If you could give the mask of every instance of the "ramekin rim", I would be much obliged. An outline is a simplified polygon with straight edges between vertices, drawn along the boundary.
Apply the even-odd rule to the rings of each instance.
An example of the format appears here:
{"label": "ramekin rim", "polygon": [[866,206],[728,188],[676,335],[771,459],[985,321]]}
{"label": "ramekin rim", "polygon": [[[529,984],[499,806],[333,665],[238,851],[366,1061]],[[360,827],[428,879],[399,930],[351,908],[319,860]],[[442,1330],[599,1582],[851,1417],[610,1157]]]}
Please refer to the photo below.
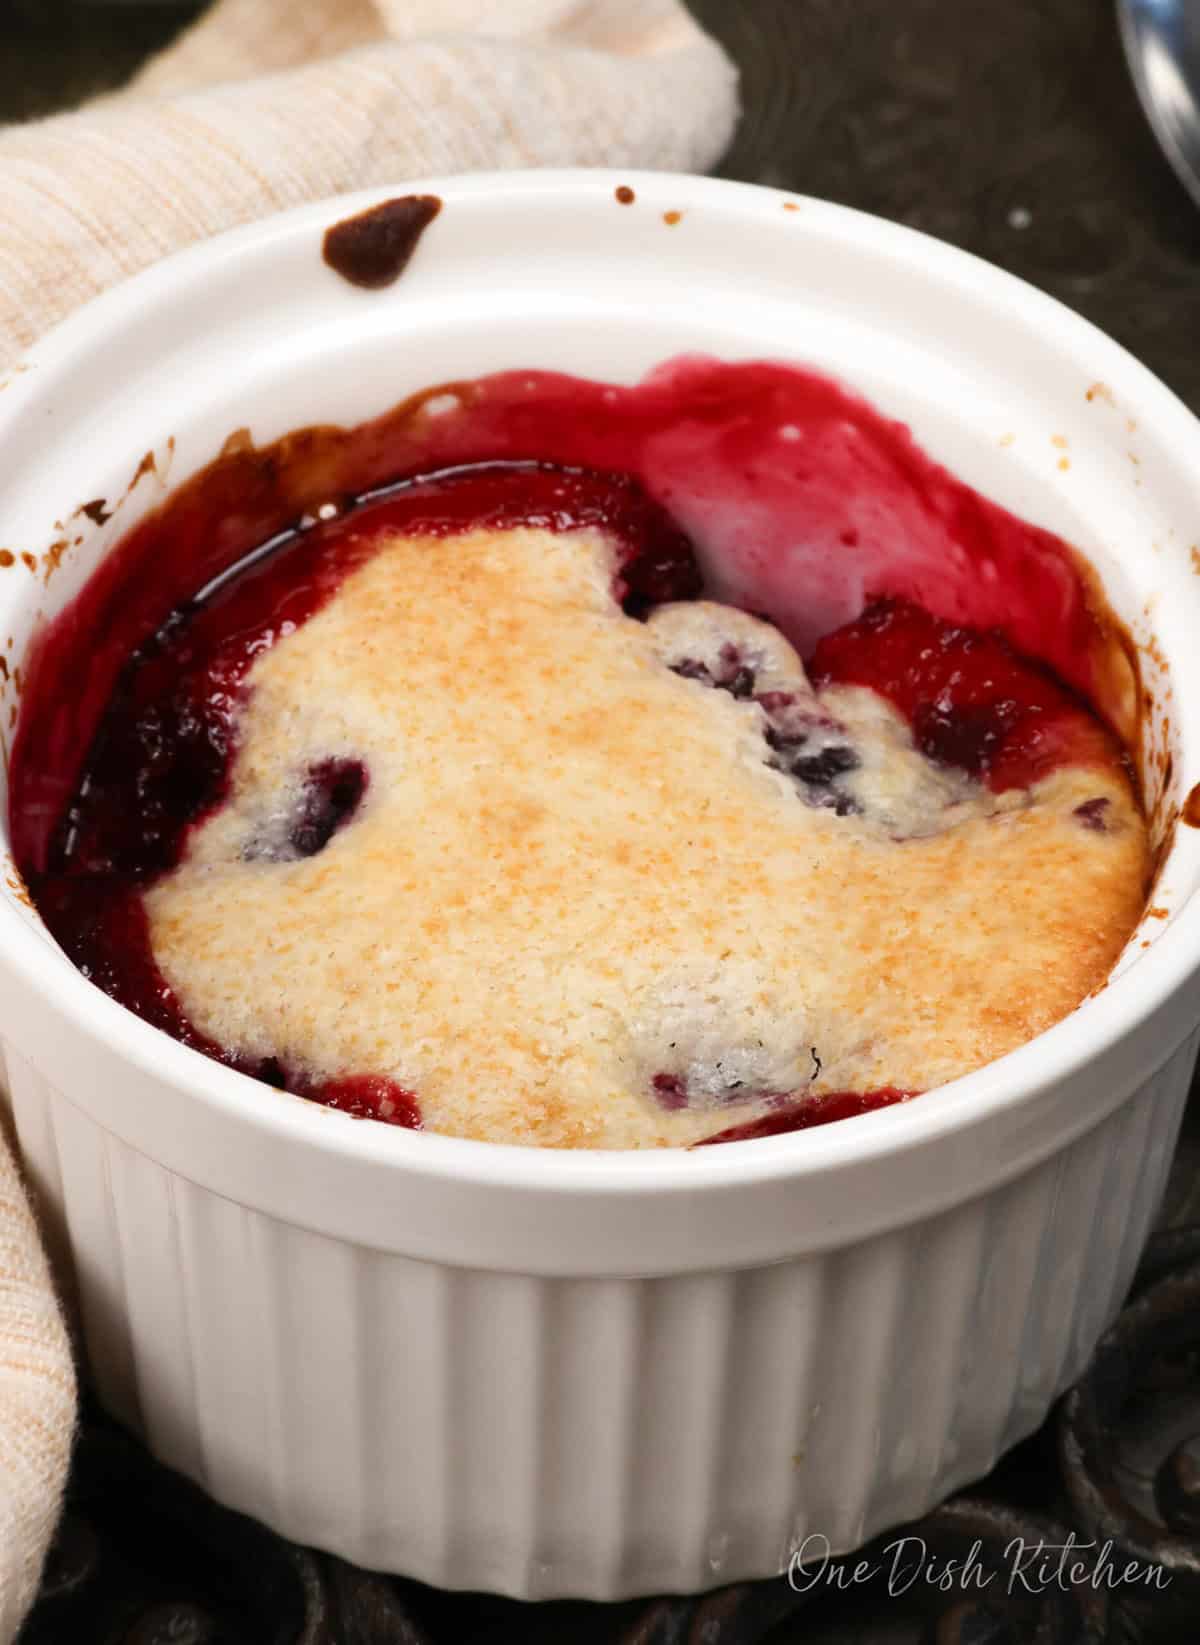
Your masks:
{"label": "ramekin rim", "polygon": [[[697,1150],[558,1150],[420,1133],[333,1113],[263,1085],[182,1045],[111,1000],[69,965],[4,899],[0,899],[0,965],[17,968],[28,984],[53,995],[84,1032],[186,1096],[220,1109],[229,1120],[370,1162],[462,1181],[471,1179],[520,1188],[625,1189],[658,1192],[804,1176],[883,1158],[970,1128],[1003,1107],[1034,1101],[1040,1092],[1096,1059],[1169,998],[1200,968],[1200,894],[1192,893],[1136,961],[1058,1023],[1000,1059],[903,1104],[813,1129]],[[1172,391],[1121,345],[1061,302],[985,260],[916,230],[849,207],[791,191],[720,179],[620,168],[579,168],[475,173],[458,177],[416,179],[327,198],[234,229],[172,255],[84,305],[39,340],[23,358],[0,407],[0,432],[45,371],[68,364],[76,348],[136,311],[145,299],[272,241],[403,192],[495,199],[498,189],[524,194],[598,191],[622,183],[676,203],[708,198],[757,207],[762,199],[795,203],[850,241],[864,239],[986,299],[1025,309],[1027,319],[1052,324],[1058,341],[1086,343],[1105,368],[1097,377],[1130,379],[1152,406],[1158,431],[1198,437],[1200,423]]]}

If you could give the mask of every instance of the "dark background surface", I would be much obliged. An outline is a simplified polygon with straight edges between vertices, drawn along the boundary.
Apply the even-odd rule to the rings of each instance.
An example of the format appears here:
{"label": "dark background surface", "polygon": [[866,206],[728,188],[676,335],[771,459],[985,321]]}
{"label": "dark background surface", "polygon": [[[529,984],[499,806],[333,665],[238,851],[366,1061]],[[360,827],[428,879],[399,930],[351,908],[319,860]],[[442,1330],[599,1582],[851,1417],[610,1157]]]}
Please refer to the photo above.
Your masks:
{"label": "dark background surface", "polygon": [[[1041,286],[1116,336],[1200,411],[1200,220],[1146,130],[1124,66],[1109,0],[691,0],[696,12],[742,67],[745,116],[722,173],[828,197],[907,223],[982,255]],[[483,1598],[441,1596],[298,1550],[222,1511],[154,1466],[135,1444],[90,1411],[76,1465],[67,1516],[27,1645],[487,1645],[614,1640],[629,1645],[749,1645],[753,1643],[1021,1645],[1025,1643],[1200,1638],[1200,1441],[1168,1458],[1144,1450],[1155,1398],[1168,1388],[1178,1434],[1177,1399],[1200,1380],[1200,1233],[1160,1238],[1151,1265],[1178,1294],[1159,1306],[1173,1342],[1167,1360],[1149,1360],[1149,1388],[1122,1404],[1084,1456],[1062,1460],[1058,1447],[1075,1418],[1052,1420],[957,1508],[920,1526],[932,1552],[951,1554],[969,1531],[993,1558],[1013,1534],[1035,1534],[1039,1515],[1056,1515],[1086,1535],[1098,1529],[1080,1505],[1093,1478],[1109,1493],[1118,1540],[1130,1533],[1122,1491],[1159,1494],[1176,1568],[1171,1592],[1151,1605],[1052,1593],[1015,1610],[990,1588],[987,1603],[922,1593],[901,1604],[878,1592],[801,1605],[780,1582],[746,1585],[707,1598],[616,1606],[525,1607]],[[202,8],[195,0],[0,0],[0,121],[33,119],[117,85]],[[1174,1225],[1200,1222],[1200,1150],[1194,1097],[1163,1220]],[[1083,1387],[1112,1389],[1111,1367],[1100,1366]],[[1130,1460],[1128,1436],[1135,1428],[1144,1454]]]}
{"label": "dark background surface", "polygon": [[[690,0],[697,17],[724,42],[742,69],[745,119],[722,169],[726,175],[821,195],[910,224],[987,257],[1055,294],[1125,343],[1197,409],[1200,405],[1200,216],[1175,180],[1145,126],[1127,75],[1110,0]],[[204,7],[195,0],[0,0],[0,120],[33,118],[115,86]]]}

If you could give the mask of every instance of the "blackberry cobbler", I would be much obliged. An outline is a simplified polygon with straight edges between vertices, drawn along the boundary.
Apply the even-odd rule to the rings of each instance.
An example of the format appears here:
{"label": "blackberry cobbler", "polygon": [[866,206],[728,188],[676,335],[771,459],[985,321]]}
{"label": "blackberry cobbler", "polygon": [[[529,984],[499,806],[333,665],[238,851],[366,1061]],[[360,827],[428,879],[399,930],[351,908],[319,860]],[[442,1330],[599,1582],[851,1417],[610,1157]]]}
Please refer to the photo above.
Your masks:
{"label": "blackberry cobbler", "polygon": [[[900,1101],[997,1058],[1057,1021],[1104,979],[1141,913],[1148,871],[1147,832],[1122,744],[1077,689],[1014,644],[1003,624],[960,621],[882,577],[801,657],[801,624],[755,606],[728,566],[703,564],[677,522],[689,512],[635,460],[605,470],[507,448],[491,434],[477,460],[306,516],[291,533],[217,569],[197,595],[154,613],[110,671],[61,788],[14,782],[14,832],[26,841],[22,865],[46,922],[87,976],[164,1029],[263,1080],[359,1115],[464,1137],[558,1147],[637,1148],[762,1136]],[[42,746],[29,735],[19,757],[33,772]],[[429,437],[446,412],[412,411]],[[21,805],[53,814],[39,836]],[[513,383],[511,420],[531,415]]]}

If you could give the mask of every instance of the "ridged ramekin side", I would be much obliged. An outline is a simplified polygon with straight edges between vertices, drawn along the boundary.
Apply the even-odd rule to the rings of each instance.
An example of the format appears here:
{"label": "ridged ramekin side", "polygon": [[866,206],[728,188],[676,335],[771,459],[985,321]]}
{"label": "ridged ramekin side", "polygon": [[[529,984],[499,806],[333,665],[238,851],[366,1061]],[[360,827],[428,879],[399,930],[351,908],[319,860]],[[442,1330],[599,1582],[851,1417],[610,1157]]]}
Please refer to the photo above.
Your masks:
{"label": "ridged ramekin side", "polygon": [[444,1586],[603,1598],[705,1586],[781,1570],[797,1548],[842,1550],[923,1511],[1034,1427],[1080,1368],[1123,1297],[1161,1194],[1197,1048],[1194,1034],[1141,1089],[1089,1132],[1014,1180],[937,1216],[849,1246],[760,1268],[648,1278],[551,1278],[451,1267],[340,1242],[251,1210],[189,1182],[102,1130],[10,1047],[5,1060],[18,1133],[51,1236],[73,1273],[83,1337],[101,1399],[166,1461],[292,1538]]}

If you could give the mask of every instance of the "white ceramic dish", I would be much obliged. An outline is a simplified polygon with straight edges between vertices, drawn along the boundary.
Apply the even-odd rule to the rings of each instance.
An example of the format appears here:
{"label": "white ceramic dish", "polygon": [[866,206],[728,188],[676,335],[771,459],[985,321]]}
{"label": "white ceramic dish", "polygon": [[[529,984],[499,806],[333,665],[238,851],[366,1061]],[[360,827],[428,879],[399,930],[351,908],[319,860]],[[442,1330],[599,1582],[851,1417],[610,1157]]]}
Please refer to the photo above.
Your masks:
{"label": "white ceramic dish", "polygon": [[[940,1499],[1040,1421],[1117,1308],[1159,1199],[1194,1058],[1200,1014],[1200,833],[1180,828],[1154,897],[1167,916],[1144,922],[1107,988],[1034,1044],[918,1102],[811,1132],[687,1153],[568,1154],[504,1148],[368,1125],[260,1087],[161,1036],[82,981],[10,884],[0,903],[0,1036],[18,1134],[50,1228],[76,1281],[86,1348],[101,1395],[164,1459],[293,1538],[445,1586],[608,1598],[776,1573],[810,1531],[843,1550]],[[1172,748],[1177,796],[1200,777],[1199,425],[1166,390],[1112,342],[1036,291],[941,244],[847,210],[749,187],[664,175],[541,173],[409,184],[446,202],[400,284],[380,294],[352,289],[321,262],[323,228],[385,193],[302,209],[177,256],[85,309],[43,342],[0,392],[0,540],[18,555],[0,574],[0,637],[13,675],[35,622],[73,595],[109,544],[162,495],[151,473],[46,583],[18,554],[43,552],[80,501],[123,493],[142,451],[155,449],[171,486],[204,464],[241,424],[262,441],[311,421],[359,421],[434,381],[530,364],[626,381],[679,350],[798,359],[832,371],[908,422],[926,448],[992,497],[1070,538],[1094,561],[1114,605],[1160,660],[1143,659],[1157,704],[1152,749]],[[633,206],[614,204],[616,183],[635,187]],[[11,738],[12,683],[0,708]]]}

